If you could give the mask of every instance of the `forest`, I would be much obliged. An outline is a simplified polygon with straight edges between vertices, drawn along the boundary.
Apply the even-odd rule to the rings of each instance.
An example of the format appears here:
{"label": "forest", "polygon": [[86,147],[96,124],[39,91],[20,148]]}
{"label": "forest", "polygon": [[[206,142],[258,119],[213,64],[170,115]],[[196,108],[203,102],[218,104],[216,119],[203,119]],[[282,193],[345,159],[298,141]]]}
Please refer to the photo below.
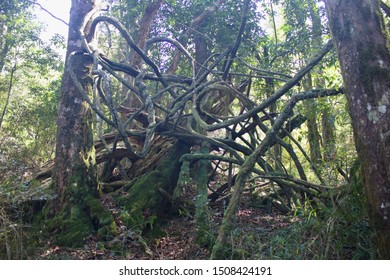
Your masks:
{"label": "forest", "polygon": [[[70,21],[65,22],[45,8],[44,2],[25,0],[1,0],[0,8],[0,259],[46,260],[51,259],[132,259],[151,260],[174,259],[242,259],[293,260],[390,259],[390,61],[389,34],[390,1],[368,0],[110,0],[71,0]],[[67,25],[68,37],[57,34],[44,41],[45,24],[35,15],[39,9]]]}

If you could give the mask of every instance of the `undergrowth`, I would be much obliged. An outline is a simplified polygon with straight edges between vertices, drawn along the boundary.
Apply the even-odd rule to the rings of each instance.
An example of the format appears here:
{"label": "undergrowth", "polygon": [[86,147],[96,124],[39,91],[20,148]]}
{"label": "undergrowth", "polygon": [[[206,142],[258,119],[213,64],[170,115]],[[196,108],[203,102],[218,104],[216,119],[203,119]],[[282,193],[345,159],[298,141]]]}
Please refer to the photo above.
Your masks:
{"label": "undergrowth", "polygon": [[319,260],[330,259],[374,259],[374,250],[371,241],[372,237],[372,233],[367,219],[361,219],[355,223],[348,217],[344,216],[336,211],[325,214],[326,218],[321,218],[315,216],[294,224],[271,235],[265,246],[260,254],[255,256],[256,258],[267,259],[315,259]]}
{"label": "undergrowth", "polygon": [[[19,219],[12,217],[5,207],[5,206],[2,202],[0,205],[0,259],[26,259],[26,244],[27,234],[26,225],[22,221],[22,217]],[[15,212],[17,217],[21,213]]]}
{"label": "undergrowth", "polygon": [[[226,250],[230,253],[226,258],[235,259],[286,259],[303,260],[312,259],[316,260],[333,259],[375,259],[377,255],[372,240],[373,234],[367,214],[365,198],[362,185],[359,179],[359,171],[356,167],[347,186],[331,190],[324,194],[323,207],[312,208],[309,202],[291,216],[268,214],[264,212],[253,213],[245,219],[243,223],[232,231],[228,241],[231,247]],[[34,258],[34,251],[38,247],[28,248],[32,245],[27,242],[32,229],[28,227],[28,209],[19,205],[13,205],[10,198],[17,194],[12,185],[3,183],[0,187],[0,259],[19,259]],[[108,246],[107,250],[115,251],[115,243],[119,249],[126,247],[129,240],[135,240],[144,247],[144,251],[149,249],[139,233],[139,237],[133,235],[128,237],[119,236],[117,241]],[[205,240],[197,240],[204,244],[213,244],[217,227],[214,231],[204,236]],[[250,213],[253,208],[249,207],[242,210]],[[259,217],[263,220],[260,224],[256,220]],[[122,252],[122,256],[126,255]]]}
{"label": "undergrowth", "polygon": [[369,220],[367,215],[366,204],[363,187],[359,177],[359,169],[357,166],[351,177],[351,181],[346,188],[332,191],[333,193],[329,194],[330,205],[319,210],[308,207],[299,214],[299,221],[292,224],[286,228],[270,233],[266,242],[262,244],[260,252],[251,256],[252,258],[263,259],[316,259],[320,260],[331,259],[375,259],[376,253],[373,242],[373,237],[374,233],[370,225]]}

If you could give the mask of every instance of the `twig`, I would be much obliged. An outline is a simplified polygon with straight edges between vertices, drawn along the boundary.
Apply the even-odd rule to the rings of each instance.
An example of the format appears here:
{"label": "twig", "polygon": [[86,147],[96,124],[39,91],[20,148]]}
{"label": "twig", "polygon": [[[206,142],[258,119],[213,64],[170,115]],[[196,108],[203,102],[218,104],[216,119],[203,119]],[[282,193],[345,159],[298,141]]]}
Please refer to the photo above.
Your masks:
{"label": "twig", "polygon": [[67,26],[69,26],[69,24],[67,22],[60,18],[56,16],[45,8],[40,4],[34,1],[32,1],[26,0],[30,3],[34,5],[35,5],[39,6],[41,10],[42,10],[48,14],[55,19],[63,23]]}

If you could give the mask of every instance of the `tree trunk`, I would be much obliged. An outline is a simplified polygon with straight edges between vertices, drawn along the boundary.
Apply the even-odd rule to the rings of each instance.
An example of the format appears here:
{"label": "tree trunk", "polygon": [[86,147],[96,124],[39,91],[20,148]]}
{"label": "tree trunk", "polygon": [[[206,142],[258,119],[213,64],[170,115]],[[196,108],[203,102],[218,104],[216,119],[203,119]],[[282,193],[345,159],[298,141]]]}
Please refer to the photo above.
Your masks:
{"label": "tree trunk", "polygon": [[[10,47],[10,40],[6,39],[3,47],[3,44],[0,44],[1,48],[0,53],[0,72],[2,72],[5,64],[5,59],[9,51]],[[6,32],[2,34],[5,38],[7,36]]]}
{"label": "tree trunk", "polygon": [[[139,26],[136,43],[142,49],[143,49],[151,28],[154,19],[155,19],[163,0],[154,0],[147,6],[144,12],[141,20]],[[130,108],[140,108],[141,104],[140,100],[136,97],[134,93],[130,91],[126,86],[122,85],[122,91],[123,101],[121,105]],[[141,68],[143,62],[140,56],[133,50],[132,50],[128,59],[131,66],[137,69]],[[130,84],[134,85],[134,77],[125,76],[125,78]],[[129,127],[133,128],[133,124]]]}
{"label": "tree trunk", "polygon": [[384,259],[390,259],[390,146],[390,56],[384,22],[380,10],[380,1],[374,0],[325,0],[326,8],[334,41],[339,59],[345,87],[354,132],[356,147],[362,166],[362,176],[367,198],[369,215],[375,230],[379,256]]}
{"label": "tree trunk", "polygon": [[[189,41],[189,37],[191,33],[204,23],[205,23],[210,16],[217,11],[223,2],[222,0],[217,0],[213,5],[204,10],[204,12],[200,14],[200,15],[193,19],[189,27],[186,32],[185,32],[180,36],[179,41],[186,49],[187,46]],[[176,50],[173,57],[171,64],[168,70],[167,71],[168,74],[174,74],[178,68],[182,53],[178,50]]]}
{"label": "tree trunk", "polygon": [[[10,98],[12,91],[13,84],[14,74],[16,70],[16,63],[11,70],[9,83],[7,92],[7,96],[3,110],[0,117],[0,129],[2,128],[2,124],[4,120],[5,115],[9,104]],[[1,67],[0,70],[1,72]]]}
{"label": "tree trunk", "polygon": [[[307,119],[308,139],[309,144],[310,148],[310,158],[313,164],[319,164],[321,161],[320,136],[317,123],[317,111],[316,104],[315,100],[310,99],[303,102],[305,107],[306,115]],[[312,77],[309,73],[304,83],[304,87],[305,91],[311,91],[313,88],[312,81]]]}
{"label": "tree trunk", "polygon": [[[141,48],[143,49],[148,35],[149,35],[150,29],[153,22],[163,1],[164,0],[155,0],[148,5],[141,20],[139,25],[140,27],[138,31],[137,45]],[[130,65],[136,68],[140,68],[142,61],[141,57],[134,52],[133,53],[130,59]]]}
{"label": "tree trunk", "polygon": [[[281,165],[280,164],[282,161],[282,150],[280,145],[276,144],[271,150],[270,148],[270,156],[268,160],[274,168],[275,170],[279,170],[281,169]],[[265,89],[267,97],[268,99],[275,92],[275,88],[274,81],[272,78],[266,78],[265,81]],[[263,49],[264,53],[264,60],[266,61],[267,69],[271,69],[271,61],[268,49],[267,45],[266,47],[265,45]],[[275,20],[273,11],[272,2],[273,1],[270,1],[270,5],[272,12],[272,17],[273,25],[275,33],[275,44],[277,44],[277,37]],[[271,115],[277,112],[277,105],[274,101],[270,106],[270,110],[269,114]]]}
{"label": "tree trunk", "polygon": [[[197,228],[197,241],[202,245],[207,246],[211,245],[209,236],[210,228],[210,215],[208,209],[208,162],[205,160],[198,160],[196,167],[196,180],[197,192],[195,204],[196,208],[195,216]],[[207,60],[209,53],[207,42],[203,35],[204,31],[204,23],[201,23],[198,28],[199,34],[195,34],[194,38],[196,67],[195,68],[196,73],[199,77],[204,71],[202,66]],[[204,141],[200,141],[199,152],[203,154],[209,154],[210,148],[208,144]],[[196,125],[196,131],[202,134],[207,133],[200,126]]]}
{"label": "tree trunk", "polygon": [[321,115],[322,135],[322,139],[324,151],[324,161],[328,162],[334,160],[336,157],[336,148],[335,129],[334,120],[331,113],[331,109],[327,107],[327,108],[323,109],[322,116]]}
{"label": "tree trunk", "polygon": [[[85,55],[80,43],[81,39],[79,32],[85,15],[95,7],[95,0],[72,0],[70,16],[67,51],[67,60],[62,82],[61,95],[57,124],[57,135],[55,165],[52,180],[57,196],[50,209],[54,217],[49,223],[49,230],[55,230],[57,234],[55,238],[56,242],[63,245],[76,247],[82,245],[85,237],[98,228],[101,236],[109,234],[116,230],[112,217],[102,207],[96,199],[97,193],[97,177],[95,151],[93,139],[92,126],[93,121],[91,109],[83,98],[82,94],[73,81],[70,74],[69,67],[73,68],[85,91],[90,94],[92,93],[92,79],[85,76],[92,63],[90,56]],[[68,65],[70,53],[76,53],[73,65]]]}

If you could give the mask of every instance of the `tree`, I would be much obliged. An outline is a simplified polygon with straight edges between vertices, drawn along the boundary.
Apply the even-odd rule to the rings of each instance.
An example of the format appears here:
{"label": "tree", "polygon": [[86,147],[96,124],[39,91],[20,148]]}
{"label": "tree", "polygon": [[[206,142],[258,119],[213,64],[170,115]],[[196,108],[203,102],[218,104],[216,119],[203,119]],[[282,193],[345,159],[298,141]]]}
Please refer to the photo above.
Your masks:
{"label": "tree", "polygon": [[58,112],[55,164],[52,181],[56,191],[57,197],[50,206],[51,214],[55,215],[53,220],[49,222],[49,230],[55,230],[60,231],[56,238],[58,243],[70,246],[78,246],[82,244],[84,238],[98,227],[101,236],[109,235],[116,230],[115,224],[110,214],[104,210],[96,199],[97,193],[97,180],[96,161],[92,125],[92,109],[87,103],[85,96],[92,93],[92,79],[91,74],[92,58],[85,54],[85,46],[81,32],[84,28],[88,28],[88,23],[83,22],[87,14],[99,9],[95,0],[82,1],[78,0],[73,0],[70,13],[66,66],[62,81],[61,96]]}
{"label": "tree", "polygon": [[[55,133],[56,128],[55,121],[57,111],[60,76],[63,71],[62,67],[63,63],[53,47],[54,41],[59,42],[59,38],[46,42],[39,38],[43,28],[41,24],[35,19],[30,6],[26,1],[3,1],[0,5],[0,29],[3,35],[0,40],[0,136],[2,143],[0,150],[2,158],[1,178],[6,178],[10,174],[18,174],[12,164],[20,170],[24,168],[35,170],[44,162],[51,158],[54,153]],[[23,176],[16,175],[21,181]]]}
{"label": "tree", "polygon": [[[9,1],[5,1],[0,4],[0,9],[1,13],[0,18],[0,28],[2,35],[0,39],[0,74],[2,74],[4,70],[8,70],[9,74],[9,81],[6,92],[6,98],[4,107],[0,116],[0,130],[2,125],[9,103],[14,82],[14,77],[16,70],[18,67],[18,58],[22,55],[18,51],[14,50],[16,43],[26,42],[30,39],[30,35],[33,34],[32,30],[28,27],[30,14],[26,11],[28,6],[24,2],[18,3],[15,1],[11,0]],[[7,64],[7,60],[11,62],[12,66],[8,67],[11,69],[3,69]],[[15,51],[13,55],[10,55],[11,51]],[[22,32],[23,36],[19,36]],[[10,56],[14,56],[11,59]]]}
{"label": "tree", "polygon": [[[285,2],[285,12],[286,24],[289,28],[289,32],[287,32],[287,40],[291,42],[292,46],[289,47],[299,52],[302,60],[306,62],[308,58],[308,54],[317,52],[319,47],[322,45],[322,27],[321,22],[317,8],[313,0],[305,1],[289,0]],[[310,147],[310,156],[313,164],[319,164],[322,158],[321,154],[320,145],[321,138],[318,127],[317,120],[318,111],[316,102],[312,99],[304,101],[307,120],[308,140]],[[303,81],[303,87],[306,92],[315,88],[323,88],[316,84],[312,74],[308,74]]]}
{"label": "tree", "polygon": [[388,38],[380,8],[380,0],[325,0],[329,21],[340,64],[354,132],[356,147],[361,163],[361,173],[366,193],[369,215],[376,234],[376,239],[380,257],[386,260],[390,258],[390,148],[390,54],[388,44]]}

